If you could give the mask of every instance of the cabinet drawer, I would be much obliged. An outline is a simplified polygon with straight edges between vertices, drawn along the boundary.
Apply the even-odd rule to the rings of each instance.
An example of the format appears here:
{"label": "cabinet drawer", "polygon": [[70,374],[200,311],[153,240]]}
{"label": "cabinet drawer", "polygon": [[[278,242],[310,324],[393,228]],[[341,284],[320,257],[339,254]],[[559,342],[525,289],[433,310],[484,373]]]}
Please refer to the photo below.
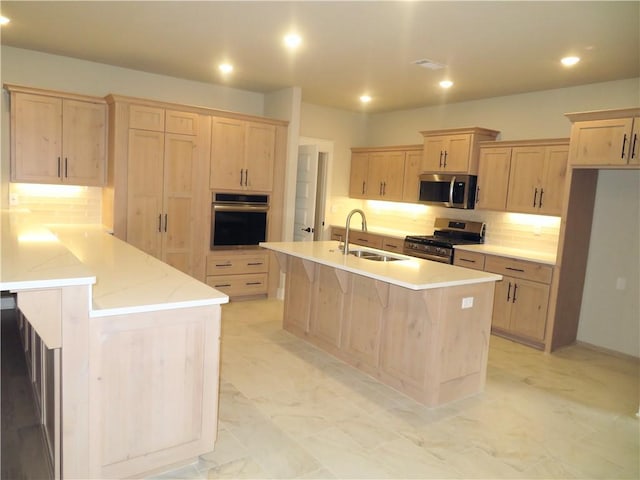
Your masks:
{"label": "cabinet drawer", "polygon": [[382,249],[382,237],[357,230],[351,230],[349,236],[349,242],[354,244],[371,247],[372,248]]}
{"label": "cabinet drawer", "polygon": [[134,129],[149,130],[153,131],[164,132],[165,128],[165,113],[164,109],[155,107],[139,105],[130,105],[129,112],[129,127]]}
{"label": "cabinet drawer", "polygon": [[268,252],[247,255],[243,254],[239,255],[231,253],[222,255],[218,254],[210,254],[207,258],[207,266],[206,271],[207,275],[226,275],[252,273],[261,273],[268,272]]}
{"label": "cabinet drawer", "polygon": [[551,283],[553,268],[552,266],[521,260],[495,256],[491,255],[487,255],[485,261],[485,271],[504,275],[549,284]]}
{"label": "cabinet drawer", "polygon": [[480,270],[485,270],[485,254],[480,253],[461,250],[456,249],[454,252],[454,265],[460,266],[473,269]]}
{"label": "cabinet drawer", "polygon": [[224,275],[214,276],[206,276],[206,284],[230,296],[258,295],[267,293],[267,287],[268,273],[259,273],[257,274]]}
{"label": "cabinet drawer", "polygon": [[341,242],[344,241],[345,232],[345,228],[336,227],[332,227],[331,232],[331,240],[337,241]]}
{"label": "cabinet drawer", "polygon": [[383,250],[401,253],[403,252],[404,243],[404,239],[392,237],[382,237],[382,245],[381,247]]}

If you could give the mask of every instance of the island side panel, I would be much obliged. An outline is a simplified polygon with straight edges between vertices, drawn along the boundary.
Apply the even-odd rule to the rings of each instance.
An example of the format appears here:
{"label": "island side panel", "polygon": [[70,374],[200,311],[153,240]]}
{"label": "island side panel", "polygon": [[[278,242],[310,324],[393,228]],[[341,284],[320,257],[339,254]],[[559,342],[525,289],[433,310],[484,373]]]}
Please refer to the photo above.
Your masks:
{"label": "island side panel", "polygon": [[309,331],[311,299],[315,282],[315,276],[316,264],[291,256],[284,257],[279,256],[279,261],[282,270],[286,272],[284,309],[283,318],[283,328],[299,336],[305,337]]}
{"label": "island side panel", "polygon": [[220,305],[207,306],[93,318],[89,341],[91,353],[91,381],[90,400],[92,421],[95,427],[92,431],[92,449],[95,453],[92,474],[93,478],[122,478],[141,475],[164,470],[169,466],[192,461],[200,455],[213,450],[217,431],[220,326]]}

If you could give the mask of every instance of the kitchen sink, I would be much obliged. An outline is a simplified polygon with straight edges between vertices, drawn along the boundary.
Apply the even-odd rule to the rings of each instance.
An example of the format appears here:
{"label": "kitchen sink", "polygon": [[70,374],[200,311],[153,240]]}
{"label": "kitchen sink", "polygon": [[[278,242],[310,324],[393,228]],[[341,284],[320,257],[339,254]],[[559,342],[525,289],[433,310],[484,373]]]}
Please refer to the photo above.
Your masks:
{"label": "kitchen sink", "polygon": [[391,261],[402,260],[402,258],[392,256],[378,253],[364,250],[353,250],[348,253],[355,256],[361,258],[374,261],[387,262]]}

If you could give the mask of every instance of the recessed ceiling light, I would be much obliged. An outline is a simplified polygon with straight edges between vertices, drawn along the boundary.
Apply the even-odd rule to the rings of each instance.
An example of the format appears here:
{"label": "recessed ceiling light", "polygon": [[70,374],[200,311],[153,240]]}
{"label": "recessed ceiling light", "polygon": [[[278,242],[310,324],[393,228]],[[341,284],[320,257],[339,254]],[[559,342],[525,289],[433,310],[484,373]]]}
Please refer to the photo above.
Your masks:
{"label": "recessed ceiling light", "polygon": [[565,66],[572,66],[576,64],[580,61],[580,58],[575,56],[569,56],[561,59],[561,63]]}
{"label": "recessed ceiling light", "polygon": [[363,95],[361,96],[360,97],[360,101],[363,103],[367,103],[371,101],[372,99],[372,97],[368,95]]}
{"label": "recessed ceiling light", "polygon": [[439,83],[439,84],[441,87],[447,89],[453,86],[453,82],[449,80],[444,80]]}
{"label": "recessed ceiling light", "polygon": [[287,34],[284,38],[284,42],[286,46],[293,49],[293,48],[297,48],[301,43],[302,39],[298,34],[292,33],[291,34]]}
{"label": "recessed ceiling light", "polygon": [[10,21],[10,19],[6,17],[2,16],[0,16],[0,25],[5,25],[9,23]]}
{"label": "recessed ceiling light", "polygon": [[222,73],[226,74],[230,73],[233,69],[233,67],[232,65],[227,63],[224,63],[219,65],[219,69]]}

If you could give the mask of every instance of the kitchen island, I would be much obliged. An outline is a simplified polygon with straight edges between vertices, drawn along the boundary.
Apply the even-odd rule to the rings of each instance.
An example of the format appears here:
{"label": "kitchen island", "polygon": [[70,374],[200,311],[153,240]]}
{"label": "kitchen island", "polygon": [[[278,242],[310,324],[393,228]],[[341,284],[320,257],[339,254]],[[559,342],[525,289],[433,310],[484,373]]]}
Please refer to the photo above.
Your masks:
{"label": "kitchen island", "polygon": [[198,456],[213,449],[216,437],[219,369],[220,305],[228,301],[228,297],[104,232],[101,226],[45,226],[33,223],[27,213],[3,211],[1,219],[0,291],[16,293],[19,326],[52,468],[55,478],[124,478],[162,471],[196,460]]}
{"label": "kitchen island", "polygon": [[[267,242],[260,245],[276,252],[281,269],[286,275],[283,328],[304,339],[386,384],[429,406],[436,406],[483,391],[485,382],[495,282],[502,276],[401,255],[392,254],[397,260],[379,261],[343,254],[336,241],[323,242]],[[389,256],[388,252],[357,248]]]}

